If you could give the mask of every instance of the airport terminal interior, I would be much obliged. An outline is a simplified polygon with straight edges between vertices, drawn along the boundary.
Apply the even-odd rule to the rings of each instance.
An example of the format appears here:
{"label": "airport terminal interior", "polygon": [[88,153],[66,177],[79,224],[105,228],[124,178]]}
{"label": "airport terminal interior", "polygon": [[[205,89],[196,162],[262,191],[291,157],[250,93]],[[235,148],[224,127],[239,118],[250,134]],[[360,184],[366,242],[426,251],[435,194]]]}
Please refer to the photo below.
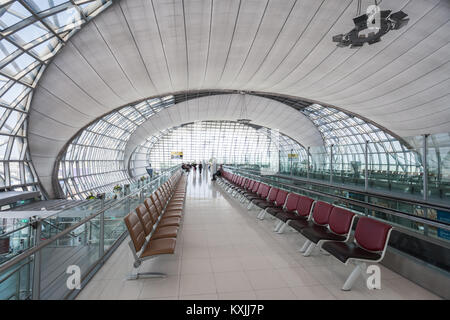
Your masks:
{"label": "airport terminal interior", "polygon": [[0,300],[450,300],[450,0],[0,0]]}

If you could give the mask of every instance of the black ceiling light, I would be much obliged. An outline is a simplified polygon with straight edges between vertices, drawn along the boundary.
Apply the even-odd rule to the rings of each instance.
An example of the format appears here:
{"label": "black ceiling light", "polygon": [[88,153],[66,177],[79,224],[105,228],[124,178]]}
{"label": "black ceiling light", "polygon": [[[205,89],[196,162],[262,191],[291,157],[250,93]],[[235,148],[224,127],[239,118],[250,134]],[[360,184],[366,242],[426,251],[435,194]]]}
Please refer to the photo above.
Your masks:
{"label": "black ceiling light", "polygon": [[[359,0],[358,3],[357,16],[353,20],[355,26],[349,33],[333,36],[332,40],[337,43],[337,46],[342,47],[348,47],[355,48],[363,46],[365,43],[372,44],[381,41],[382,36],[392,30],[397,30],[408,24],[409,19],[407,14],[402,11],[391,13],[391,10],[380,10],[377,1],[375,1],[375,5],[369,7],[366,14],[360,15],[361,0]],[[360,32],[364,30],[369,30],[367,34]]]}

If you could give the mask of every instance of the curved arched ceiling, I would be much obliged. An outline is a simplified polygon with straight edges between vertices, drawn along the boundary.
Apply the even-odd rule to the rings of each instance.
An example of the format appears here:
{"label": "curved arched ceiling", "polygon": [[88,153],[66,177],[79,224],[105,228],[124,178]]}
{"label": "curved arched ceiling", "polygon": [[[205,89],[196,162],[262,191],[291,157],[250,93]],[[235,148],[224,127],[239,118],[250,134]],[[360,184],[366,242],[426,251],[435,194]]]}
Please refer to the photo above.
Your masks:
{"label": "curved arched ceiling", "polygon": [[[106,190],[113,184],[121,183],[145,174],[145,168],[155,147],[157,156],[151,162],[161,163],[165,157],[161,152],[168,150],[187,150],[187,157],[203,158],[207,152],[222,154],[221,161],[227,161],[227,156],[234,153],[242,161],[242,156],[257,159],[263,154],[268,154],[264,149],[264,138],[260,144],[248,136],[249,128],[257,129],[259,133],[265,132],[265,138],[281,138],[279,146],[280,158],[295,149],[297,153],[306,155],[306,147],[312,147],[313,153],[322,157],[334,145],[334,149],[347,164],[363,158],[367,146],[376,163],[387,163],[381,159],[389,154],[394,164],[398,166],[410,159],[410,146],[402,140],[376,125],[358,117],[333,108],[310,103],[293,97],[251,94],[247,95],[217,90],[180,93],[159,98],[147,99],[143,101],[119,108],[96,120],[78,132],[63,149],[60,153],[53,171],[53,192],[57,197],[76,196],[84,196],[93,191],[102,192]],[[177,139],[161,149],[153,144],[161,137],[179,128],[188,128],[191,135],[179,137],[179,131]],[[216,150],[209,148],[202,150],[198,143],[218,147],[223,141],[225,149]],[[283,131],[292,132],[305,146],[283,134]],[[50,161],[37,169],[44,171],[51,168],[52,164]],[[275,130],[256,124],[268,122],[275,126]],[[234,146],[232,142],[240,141],[238,150],[228,151]],[[273,109],[277,109],[277,117],[273,119]],[[237,133],[239,139],[228,140]],[[208,127],[215,132],[206,133]],[[219,137],[216,130],[223,130]],[[174,127],[166,127],[184,122]],[[226,137],[226,141],[219,140]]]}
{"label": "curved arched ceiling", "polygon": [[[352,18],[356,15],[356,1],[314,0],[232,0],[228,1],[196,0],[121,0],[88,24],[71,39],[48,67],[35,92],[31,107],[28,137],[33,163],[38,166],[46,162],[52,163],[63,146],[80,129],[105,113],[131,102],[181,91],[208,89],[227,89],[266,92],[295,96],[332,105],[367,118],[403,137],[426,133],[447,132],[450,119],[450,63],[450,2],[446,0],[383,0],[381,9],[403,10],[409,15],[410,23],[401,29],[385,34],[381,42],[357,49],[339,48],[330,40],[332,36],[350,30],[353,26]],[[50,173],[37,170],[38,176],[50,178]],[[374,3],[363,0],[363,7]]]}
{"label": "curved arched ceiling", "polygon": [[[136,147],[146,141],[148,137],[152,136],[165,129],[175,127],[185,123],[206,120],[226,120],[235,121],[243,118],[252,120],[251,123],[261,126],[280,130],[280,132],[290,137],[304,146],[319,146],[323,145],[323,140],[321,134],[312,121],[300,112],[282,103],[269,99],[250,95],[234,94],[229,94],[225,95],[214,95],[186,101],[165,109],[151,117],[139,126],[129,139],[126,145],[124,155],[124,159],[128,162],[132,153]],[[276,109],[276,115],[273,114]]]}
{"label": "curved arched ceiling", "polygon": [[[128,164],[132,153],[138,145],[142,144],[150,137],[157,135],[169,128],[176,127],[190,122],[223,120],[234,121],[241,119],[251,119],[251,126],[262,127],[268,122],[282,133],[287,132],[307,146],[323,146],[322,135],[311,120],[301,112],[287,105],[271,98],[215,91],[217,92],[200,92],[188,94],[180,94],[146,100],[120,108],[96,120],[78,132],[63,149],[60,153],[55,165],[50,161],[35,164],[36,170],[40,172],[48,172],[53,171],[51,181],[41,175],[41,185],[48,191],[50,196],[63,197],[63,193],[57,181],[62,177],[69,178],[89,178],[91,188],[100,189],[113,183],[129,179],[127,172]],[[78,180],[70,182],[67,186],[71,193],[75,190],[80,193],[78,183],[88,186]],[[273,112],[276,108],[278,116],[273,120]],[[93,172],[97,175],[96,179],[92,179]],[[102,181],[97,183],[97,179]]]}

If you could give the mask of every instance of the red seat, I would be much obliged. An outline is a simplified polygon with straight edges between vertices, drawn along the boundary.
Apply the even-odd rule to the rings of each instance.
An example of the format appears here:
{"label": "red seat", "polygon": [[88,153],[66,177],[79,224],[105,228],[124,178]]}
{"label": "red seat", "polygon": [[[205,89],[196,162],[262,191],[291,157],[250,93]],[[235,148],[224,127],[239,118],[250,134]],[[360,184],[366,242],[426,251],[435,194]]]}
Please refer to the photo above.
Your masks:
{"label": "red seat", "polygon": [[354,213],[343,208],[333,207],[329,217],[328,226],[313,225],[304,228],[299,231],[308,239],[302,249],[308,247],[303,255],[308,257],[316,246],[320,246],[327,241],[347,241],[350,235],[351,228],[355,217]]}
{"label": "red seat", "polygon": [[306,196],[296,195],[296,202],[295,209],[291,211],[286,210],[282,212],[277,213],[276,217],[281,220],[275,228],[278,233],[282,233],[287,225],[290,225],[290,221],[295,220],[302,220],[306,221],[310,215],[312,206],[314,202],[314,200]]}
{"label": "red seat", "polygon": [[261,193],[263,189],[263,184],[259,182],[256,182],[254,185],[253,189],[249,192],[244,194],[245,198],[250,201],[253,199],[258,198]]}
{"label": "red seat", "polygon": [[285,222],[289,220],[299,220],[306,219],[310,214],[312,205],[314,202],[314,200],[308,197],[299,195],[296,195],[296,202],[295,209],[291,211],[291,210],[278,213],[276,217],[281,220]]}
{"label": "red seat", "polygon": [[[264,210],[257,216],[262,220],[263,220],[268,209],[277,209],[282,210],[287,198],[288,192],[284,190],[280,190],[276,188],[272,188],[270,193],[269,194],[268,201],[264,202],[258,202],[256,205]],[[276,195],[275,199],[273,202],[272,199],[275,193]]]}
{"label": "red seat", "polygon": [[292,193],[291,193],[287,196],[287,200],[283,208],[268,208],[267,211],[270,214],[278,217],[278,214],[283,213],[290,213],[294,214],[294,212],[296,208],[299,197],[299,195]]}
{"label": "red seat", "polygon": [[251,189],[249,191],[244,193],[243,196],[245,197],[253,195],[256,195],[258,188],[259,190],[260,182],[254,181],[253,180],[253,185]]}
{"label": "red seat", "polygon": [[241,195],[250,190],[251,190],[255,182],[255,181],[250,179],[246,179],[246,182],[243,188],[237,191],[241,194]]}
{"label": "red seat", "polygon": [[351,261],[355,262],[357,265],[347,279],[342,288],[345,291],[350,290],[356,280],[365,271],[365,262],[373,263],[380,262],[384,257],[389,240],[390,235],[392,230],[392,226],[368,217],[360,217],[357,223],[353,242],[339,242],[333,241],[327,242],[322,245],[323,249],[328,252],[342,262],[347,264]]}
{"label": "red seat", "polygon": [[267,199],[259,200],[254,200],[253,203],[259,207],[263,209],[267,208],[268,207],[275,206],[274,204],[278,194],[279,190],[278,188],[273,188],[275,187],[270,188],[269,186],[270,190]]}
{"label": "red seat", "polygon": [[257,195],[250,197],[247,198],[250,202],[251,205],[255,202],[259,200],[266,200],[270,191],[270,186],[266,185],[268,184],[260,184],[260,187],[257,192]]}
{"label": "red seat", "polygon": [[289,221],[289,226],[300,232],[303,228],[315,225],[327,225],[328,223],[330,214],[333,207],[330,203],[319,201],[315,203],[313,211],[311,220],[302,219],[298,220],[293,220]]}

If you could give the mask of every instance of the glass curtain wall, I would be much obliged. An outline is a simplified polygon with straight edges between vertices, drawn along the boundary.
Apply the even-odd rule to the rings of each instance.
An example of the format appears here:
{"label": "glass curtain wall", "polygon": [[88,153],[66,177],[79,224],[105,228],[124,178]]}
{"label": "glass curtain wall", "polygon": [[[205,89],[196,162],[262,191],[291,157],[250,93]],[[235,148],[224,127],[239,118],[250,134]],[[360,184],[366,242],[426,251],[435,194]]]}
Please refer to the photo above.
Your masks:
{"label": "glass curtain wall", "polygon": [[[360,118],[343,112],[336,109],[314,104],[301,110],[317,127],[324,139],[324,147],[311,146],[309,153],[309,178],[365,188],[366,149],[367,147],[368,189],[394,192],[424,199],[424,168],[423,164],[424,154],[424,136],[412,137],[401,141],[379,127]],[[427,142],[428,190],[427,199],[448,201],[450,194],[450,133],[444,133],[427,136]],[[307,156],[305,164],[300,166],[301,170],[293,170],[292,175],[307,177]],[[280,163],[287,163],[291,160],[285,154],[280,157]],[[281,172],[287,173],[288,169]]]}
{"label": "glass curtain wall", "polygon": [[[427,189],[426,198],[432,200],[444,201],[448,202],[450,199],[450,133],[442,133],[432,135],[411,137],[407,139],[408,143],[412,145],[414,149],[418,150],[422,159],[424,159],[425,141],[426,140]],[[423,169],[420,175],[416,177],[416,180],[421,180],[422,185],[423,183]],[[423,196],[423,186],[420,191]],[[421,159],[421,166],[423,164]],[[450,215],[448,218],[450,222]]]}
{"label": "glass curtain wall", "polygon": [[[424,135],[403,140],[395,137],[381,128],[358,117],[333,108],[314,104],[299,110],[316,125],[324,140],[324,146],[303,146],[277,131],[249,124],[229,121],[207,121],[191,123],[161,131],[136,148],[130,159],[129,169],[124,167],[124,148],[129,138],[139,125],[161,110],[174,105],[175,99],[172,95],[158,99],[152,99],[117,110],[98,120],[83,131],[72,141],[61,159],[58,176],[63,195],[73,198],[83,198],[91,193],[111,191],[113,184],[123,183],[147,174],[145,169],[150,163],[156,171],[184,162],[208,162],[214,158],[217,162],[242,166],[264,172],[272,172],[275,165],[280,173],[346,185],[365,189],[366,161],[367,157],[367,189],[416,197],[424,199]],[[427,197],[431,200],[448,201],[450,194],[449,179],[450,135],[445,133],[427,136]]]}
{"label": "glass curtain wall", "polygon": [[[182,163],[203,162],[207,163],[215,159],[219,163],[246,167],[257,170],[264,168],[268,169],[274,166],[283,170],[290,170],[289,164],[284,162],[279,163],[280,153],[287,154],[294,150],[302,161],[306,156],[306,152],[302,146],[293,140],[277,131],[273,133],[271,129],[229,121],[203,121],[184,125],[163,131],[159,135],[150,137],[145,143],[137,147],[131,159],[130,167],[134,175],[142,174],[149,162],[155,170],[161,170]],[[182,158],[173,156],[182,153]]]}
{"label": "glass curtain wall", "polygon": [[70,143],[60,161],[58,175],[59,184],[64,196],[71,198],[85,198],[91,194],[109,192],[117,184],[129,183],[131,181],[124,164],[124,150],[127,142],[133,132],[146,120],[160,111],[174,103],[173,95],[160,98],[151,99],[122,108],[107,115],[96,121],[78,134]]}
{"label": "glass curtain wall", "polygon": [[449,200],[450,196],[450,133],[445,133],[443,134],[436,134],[428,137],[427,160],[428,182],[429,197],[433,199],[444,199]]}
{"label": "glass curtain wall", "polygon": [[81,26],[100,13],[113,2],[109,0],[82,1],[48,0],[22,0],[18,1],[0,1],[0,151],[0,190],[37,190],[37,180],[28,151],[27,138],[27,118],[33,91],[46,66],[67,41]]}
{"label": "glass curtain wall", "polygon": [[307,152],[305,148],[293,140],[288,137],[284,135],[280,135],[280,145],[283,146],[279,151],[279,157],[280,173],[285,174],[292,174],[298,176],[306,176],[307,168]]}

